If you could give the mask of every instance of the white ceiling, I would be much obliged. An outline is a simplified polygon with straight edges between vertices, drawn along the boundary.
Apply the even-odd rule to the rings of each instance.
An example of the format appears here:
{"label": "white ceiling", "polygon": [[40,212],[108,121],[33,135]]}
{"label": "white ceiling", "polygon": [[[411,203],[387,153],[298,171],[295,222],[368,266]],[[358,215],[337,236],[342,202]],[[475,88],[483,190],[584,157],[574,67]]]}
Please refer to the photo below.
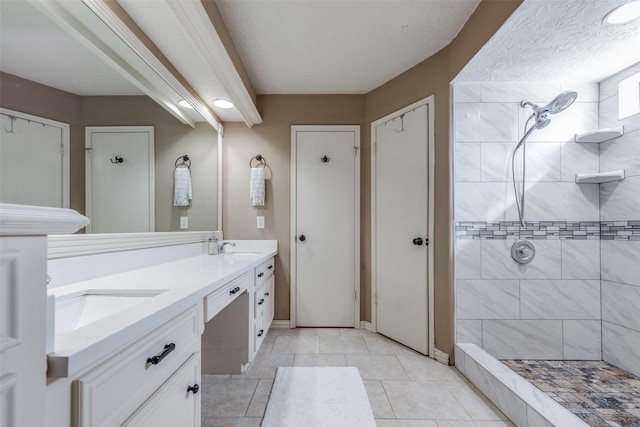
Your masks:
{"label": "white ceiling", "polygon": [[100,95],[143,95],[140,90],[98,58],[81,43],[69,35],[27,1],[12,1],[0,0],[0,70],[33,81],[81,96]]}
{"label": "white ceiling", "polygon": [[525,0],[500,29],[456,77],[455,81],[543,81],[598,82],[640,61],[640,19],[622,25],[611,26],[603,23],[603,17],[614,8],[631,0]]}
{"label": "white ceiling", "polygon": [[383,1],[357,0],[344,1],[316,0],[283,1],[279,0],[215,0],[257,93],[262,94],[362,94],[370,91],[422,61],[448,45],[461,29],[478,4],[480,0],[387,0]]}

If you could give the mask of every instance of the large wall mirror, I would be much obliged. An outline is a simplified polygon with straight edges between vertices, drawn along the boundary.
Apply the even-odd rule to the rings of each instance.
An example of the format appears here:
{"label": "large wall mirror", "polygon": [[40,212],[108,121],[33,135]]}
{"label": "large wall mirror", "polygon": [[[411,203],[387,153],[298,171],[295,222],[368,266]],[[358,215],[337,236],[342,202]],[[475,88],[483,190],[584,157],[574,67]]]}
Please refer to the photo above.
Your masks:
{"label": "large wall mirror", "polygon": [[[131,129],[151,126],[153,138],[152,163],[148,169],[152,172],[154,221],[150,230],[112,229],[107,232],[140,231],[180,231],[181,217],[188,217],[188,231],[220,230],[221,199],[219,177],[220,164],[218,131],[194,110],[177,106],[180,96],[161,86],[165,83],[145,62],[80,1],[57,3],[75,6],[75,19],[90,29],[88,38],[99,32],[98,44],[108,39],[111,60],[72,33],[64,20],[57,19],[38,2],[1,2],[0,7],[0,106],[2,155],[0,161],[15,166],[14,178],[0,181],[0,202],[34,204],[65,207],[86,213],[87,159],[91,160],[85,146],[87,128],[124,127]],[[174,206],[174,169],[184,155],[189,156],[192,188],[192,199],[188,206]],[[66,139],[67,148],[61,150],[57,145],[49,154],[63,153],[56,160],[45,162],[46,152],[36,145],[44,139]],[[117,194],[126,187],[121,183],[110,189],[116,196],[110,206],[115,212],[129,212],[131,207],[125,203],[119,204]],[[60,173],[63,189],[54,195],[51,181],[45,173]],[[110,159],[116,159],[112,169],[126,175],[125,167],[136,167],[133,163],[117,163],[118,154],[114,152]],[[50,195],[41,202],[33,199],[38,192]],[[148,96],[148,87],[157,88]]]}

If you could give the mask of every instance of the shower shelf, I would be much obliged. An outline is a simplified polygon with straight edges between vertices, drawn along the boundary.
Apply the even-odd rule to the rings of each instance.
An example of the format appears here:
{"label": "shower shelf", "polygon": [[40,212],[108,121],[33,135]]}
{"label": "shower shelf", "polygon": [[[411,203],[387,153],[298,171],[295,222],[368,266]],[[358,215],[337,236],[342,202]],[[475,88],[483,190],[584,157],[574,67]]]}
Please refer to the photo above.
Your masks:
{"label": "shower shelf", "polygon": [[612,128],[606,128],[588,132],[580,134],[575,134],[575,142],[580,143],[599,143],[607,141],[621,136],[624,134],[624,130],[623,126]]}
{"label": "shower shelf", "polygon": [[594,183],[603,183],[621,180],[625,179],[625,170],[623,169],[611,171],[598,173],[576,174],[575,177],[575,181],[577,184]]}

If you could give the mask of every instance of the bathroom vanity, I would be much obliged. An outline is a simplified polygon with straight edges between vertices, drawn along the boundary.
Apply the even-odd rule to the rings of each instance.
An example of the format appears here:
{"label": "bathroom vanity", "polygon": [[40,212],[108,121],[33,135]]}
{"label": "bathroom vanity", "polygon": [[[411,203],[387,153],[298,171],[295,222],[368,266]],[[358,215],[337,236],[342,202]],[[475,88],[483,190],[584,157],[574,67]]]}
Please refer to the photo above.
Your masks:
{"label": "bathroom vanity", "polygon": [[[206,241],[211,233],[154,233],[134,235],[81,235],[44,237],[52,231],[39,231],[39,237],[5,237],[5,214],[3,220],[3,282],[20,289],[20,298],[25,300],[25,309],[19,312],[39,321],[23,323],[23,336],[38,342],[26,352],[22,370],[6,363],[19,357],[8,358],[5,345],[1,348],[3,360],[0,387],[3,408],[13,408],[9,418],[2,419],[0,425],[89,426],[136,425],[200,425],[200,388],[201,366],[203,372],[240,373],[250,365],[273,319],[273,291],[277,241],[237,241],[231,252],[214,256],[206,254]],[[33,285],[30,289],[17,283],[5,267],[6,252],[21,247],[15,242],[31,238],[40,248],[21,253],[35,254],[22,265],[33,272]],[[47,210],[64,212],[81,224],[84,217],[68,210]],[[27,397],[18,393],[27,386],[27,379],[35,385]],[[42,369],[31,369],[39,363]],[[47,273],[51,282],[47,288]]]}

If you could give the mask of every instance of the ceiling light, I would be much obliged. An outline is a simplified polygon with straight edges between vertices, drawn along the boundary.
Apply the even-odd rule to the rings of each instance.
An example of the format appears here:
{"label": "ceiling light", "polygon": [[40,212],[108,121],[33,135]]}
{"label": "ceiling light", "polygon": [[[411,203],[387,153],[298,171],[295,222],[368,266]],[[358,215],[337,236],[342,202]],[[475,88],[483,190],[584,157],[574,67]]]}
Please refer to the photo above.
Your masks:
{"label": "ceiling light", "polygon": [[181,107],[189,109],[193,109],[192,105],[185,100],[182,100],[178,101],[178,103]]}
{"label": "ceiling light", "polygon": [[640,17],[640,1],[632,1],[616,8],[610,12],[604,17],[603,22],[613,25],[626,23],[636,19]]}
{"label": "ceiling light", "polygon": [[213,105],[216,107],[224,109],[229,109],[234,107],[233,103],[230,102],[230,101],[223,99],[217,99],[213,101]]}

